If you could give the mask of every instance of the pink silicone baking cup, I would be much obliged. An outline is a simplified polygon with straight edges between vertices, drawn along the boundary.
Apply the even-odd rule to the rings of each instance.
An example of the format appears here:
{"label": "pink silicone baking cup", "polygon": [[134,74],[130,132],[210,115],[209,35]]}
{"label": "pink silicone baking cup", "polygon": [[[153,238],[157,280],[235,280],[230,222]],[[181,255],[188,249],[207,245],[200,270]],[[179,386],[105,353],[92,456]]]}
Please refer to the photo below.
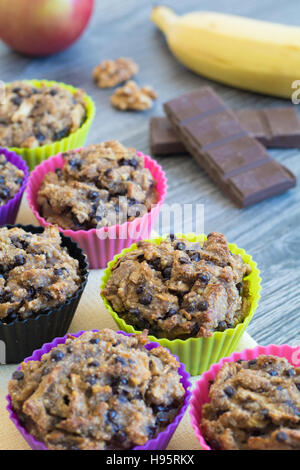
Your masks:
{"label": "pink silicone baking cup", "polygon": [[200,426],[202,418],[202,407],[204,404],[209,402],[209,382],[214,380],[222,365],[226,362],[235,362],[241,359],[246,360],[256,359],[260,355],[272,355],[286,358],[292,366],[300,367],[300,347],[292,347],[288,345],[283,345],[279,346],[275,345],[271,345],[266,347],[258,346],[253,349],[246,349],[241,352],[237,352],[222,360],[216,364],[212,365],[208,371],[202,374],[201,379],[197,382],[192,394],[192,398],[190,404],[190,412],[191,422],[196,436],[203,450],[213,450],[206,442],[204,437],[201,432]]}
{"label": "pink silicone baking cup", "polygon": [[[184,365],[180,363],[177,356],[174,356],[178,361],[180,365],[178,371],[181,378],[180,382],[185,390],[185,394],[183,404],[178,413],[170,424],[154,438],[149,440],[142,446],[136,446],[130,450],[164,450],[168,445],[172,437],[184,415],[187,409],[191,395],[190,388],[191,388],[191,384],[189,380],[190,376],[186,371]],[[8,403],[6,409],[8,410],[11,420],[26,441],[33,450],[48,450],[45,444],[37,440],[24,428],[17,415],[13,410],[10,394],[5,397]],[[64,344],[69,335],[76,337],[80,337],[85,331],[80,331],[73,334],[68,334],[63,337],[57,338],[50,343],[44,344],[42,348],[33,352],[31,356],[25,359],[24,362],[33,361],[40,361],[41,357],[60,344]],[[150,342],[144,346],[149,350],[161,346],[155,342]],[[116,332],[125,336],[130,336],[133,335],[121,331]],[[98,330],[91,330],[97,332]],[[18,370],[21,369],[19,365]]]}
{"label": "pink silicone baking cup", "polygon": [[4,148],[0,148],[0,154],[4,154],[8,162],[9,162],[24,172],[24,178],[18,192],[4,205],[0,207],[0,226],[7,224],[14,224],[16,219],[22,198],[24,192],[28,181],[29,170],[24,160],[20,156],[15,153]]}
{"label": "pink silicone baking cup", "polygon": [[[109,227],[104,227],[100,229],[80,230],[76,231],[70,230],[59,229],[64,235],[72,238],[83,250],[86,254],[89,262],[90,269],[102,269],[106,267],[108,262],[113,259],[114,255],[138,241],[149,237],[167,193],[167,182],[165,174],[160,165],[154,161],[151,157],[137,151],[137,155],[144,158],[145,167],[148,168],[156,182],[156,187],[158,194],[158,202],[152,209],[142,217],[137,218],[130,222]],[[51,225],[40,215],[37,200],[37,195],[45,175],[50,172],[63,167],[64,161],[61,153],[46,160],[36,167],[30,176],[26,192],[29,205],[40,225],[45,226]]]}

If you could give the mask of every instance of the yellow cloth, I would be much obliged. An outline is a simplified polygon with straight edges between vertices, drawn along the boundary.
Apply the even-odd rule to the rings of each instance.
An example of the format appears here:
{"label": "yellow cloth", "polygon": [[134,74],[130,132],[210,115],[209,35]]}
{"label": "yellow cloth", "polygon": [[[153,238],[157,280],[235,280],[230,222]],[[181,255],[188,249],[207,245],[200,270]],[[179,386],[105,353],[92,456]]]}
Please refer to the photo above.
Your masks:
{"label": "yellow cloth", "polygon": [[[99,293],[99,288],[102,270],[93,270],[90,274],[88,284],[84,292],[69,331],[74,332],[81,330],[109,328],[116,329],[116,325],[111,317],[104,308]],[[16,366],[6,366],[0,365],[0,450],[28,450],[29,447],[10,420],[6,408],[7,384]],[[194,450],[199,449],[199,444],[194,435],[190,422],[189,412],[187,411],[184,417],[170,443],[168,449],[173,450]],[[38,225],[34,217],[31,213],[24,198],[17,221],[18,223]],[[246,332],[239,345],[238,350],[255,347],[256,343]],[[197,377],[192,377],[193,384],[197,381]]]}

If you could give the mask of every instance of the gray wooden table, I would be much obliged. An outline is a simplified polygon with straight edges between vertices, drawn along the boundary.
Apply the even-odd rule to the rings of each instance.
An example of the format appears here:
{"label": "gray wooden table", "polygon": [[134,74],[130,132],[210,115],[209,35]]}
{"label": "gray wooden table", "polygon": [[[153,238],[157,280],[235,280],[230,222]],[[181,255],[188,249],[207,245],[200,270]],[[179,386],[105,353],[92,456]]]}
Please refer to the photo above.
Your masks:
{"label": "gray wooden table", "polygon": [[[59,80],[84,88],[91,94],[97,105],[97,115],[87,143],[94,143],[109,139],[118,139],[126,145],[133,146],[142,151],[149,152],[148,128],[150,116],[163,114],[162,105],[164,101],[205,84],[211,85],[231,107],[284,105],[284,101],[241,91],[206,80],[185,69],[171,55],[162,36],[149,20],[152,4],[159,3],[145,0],[96,0],[96,9],[89,28],[78,43],[68,50],[53,57],[33,60],[14,53],[4,45],[0,45],[0,79],[6,81],[29,78],[43,78]],[[278,197],[263,202],[247,209],[238,209],[225,197],[189,156],[172,156],[157,159],[166,172],[169,184],[167,203],[182,203],[204,204],[205,232],[220,231],[225,233],[229,240],[246,249],[257,261],[262,273],[263,287],[260,305],[248,332],[261,344],[284,343],[300,344],[300,272],[299,268],[300,246],[300,187]],[[151,111],[144,113],[122,113],[111,108],[109,100],[111,91],[97,89],[91,78],[92,68],[104,58],[115,58],[121,56],[130,56],[140,64],[140,72],[137,79],[140,84],[150,84],[159,92],[159,100]],[[238,0],[168,0],[164,2],[181,13],[198,9],[219,11],[261,19],[300,25],[300,0],[247,0],[242,2]],[[272,156],[290,168],[300,180],[300,150],[272,150]]]}

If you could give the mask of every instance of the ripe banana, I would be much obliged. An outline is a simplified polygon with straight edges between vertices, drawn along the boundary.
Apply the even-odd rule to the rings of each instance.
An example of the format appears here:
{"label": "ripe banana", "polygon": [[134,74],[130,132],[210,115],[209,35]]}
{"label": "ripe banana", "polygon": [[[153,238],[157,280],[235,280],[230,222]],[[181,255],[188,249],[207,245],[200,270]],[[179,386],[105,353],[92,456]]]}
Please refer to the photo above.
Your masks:
{"label": "ripe banana", "polygon": [[210,12],[193,12],[180,17],[169,8],[157,5],[152,12],[152,20],[165,34],[169,47],[177,59],[193,71],[207,77],[235,87],[252,91],[286,98],[290,98],[293,92],[292,83],[300,78],[300,28],[255,20],[225,14]]}

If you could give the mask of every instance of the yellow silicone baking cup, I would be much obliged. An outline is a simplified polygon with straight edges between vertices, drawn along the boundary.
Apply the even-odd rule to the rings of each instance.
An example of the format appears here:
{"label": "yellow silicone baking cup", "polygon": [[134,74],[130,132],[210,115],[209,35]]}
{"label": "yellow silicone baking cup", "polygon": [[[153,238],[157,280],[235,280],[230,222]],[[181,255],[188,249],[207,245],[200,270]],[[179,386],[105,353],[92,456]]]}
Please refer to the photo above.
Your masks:
{"label": "yellow silicone baking cup", "polygon": [[[51,156],[56,155],[61,152],[66,152],[64,151],[75,149],[84,145],[90,128],[94,118],[96,109],[93,100],[85,93],[86,113],[86,120],[79,129],[68,136],[54,143],[35,148],[28,148],[12,147],[8,149],[14,152],[21,156],[27,163],[30,170],[34,169],[34,167]],[[50,87],[56,85],[68,90],[73,94],[78,90],[72,86],[61,82],[44,80],[24,80],[34,86],[39,87],[45,85]]]}
{"label": "yellow silicone baking cup", "polygon": [[[209,368],[211,364],[216,363],[222,358],[228,356],[235,351],[240,340],[251,320],[257,308],[260,297],[261,283],[260,271],[250,255],[246,253],[244,249],[238,248],[235,244],[229,243],[229,247],[232,253],[240,255],[245,263],[249,265],[252,271],[248,276],[244,278],[248,284],[250,305],[249,312],[243,322],[239,324],[234,328],[230,328],[222,332],[215,332],[211,337],[180,339],[171,340],[164,338],[157,338],[153,336],[149,336],[150,340],[157,342],[168,349],[174,354],[178,356],[180,361],[184,363],[188,372],[193,376],[201,374]],[[141,333],[125,322],[112,308],[107,299],[103,296],[102,292],[111,274],[111,270],[118,259],[126,253],[135,249],[138,245],[134,244],[129,248],[125,249],[115,257],[108,265],[103,275],[101,289],[101,296],[105,306],[120,329],[128,333]],[[201,242],[205,241],[207,237],[203,235],[192,234],[177,234],[177,238],[182,238],[190,242]],[[159,245],[165,237],[159,237],[148,240]]]}

